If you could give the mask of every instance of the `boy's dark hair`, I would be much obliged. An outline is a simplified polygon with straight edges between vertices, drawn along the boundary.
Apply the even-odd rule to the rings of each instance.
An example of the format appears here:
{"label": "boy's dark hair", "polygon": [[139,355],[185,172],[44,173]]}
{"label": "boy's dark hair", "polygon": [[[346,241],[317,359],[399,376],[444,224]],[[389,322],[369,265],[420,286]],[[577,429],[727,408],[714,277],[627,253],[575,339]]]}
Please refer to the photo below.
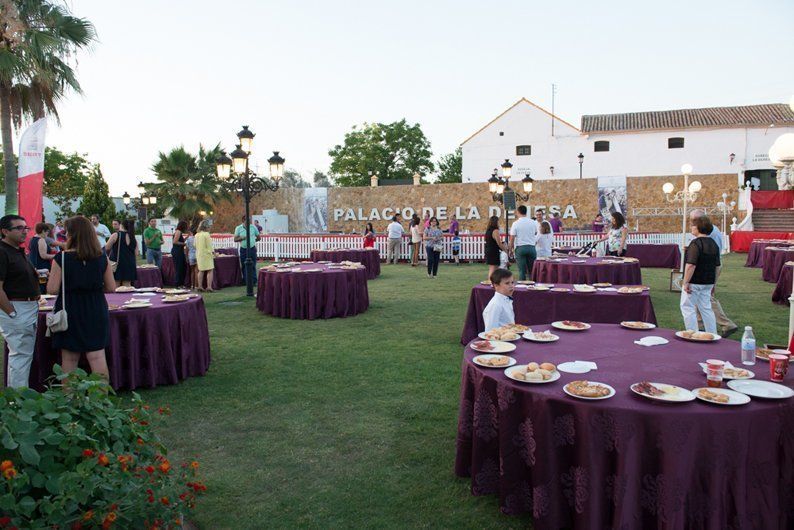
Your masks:
{"label": "boy's dark hair", "polygon": [[527,209],[525,205],[520,205],[519,207],[518,205],[517,211],[522,215],[527,215]]}
{"label": "boy's dark hair", "polygon": [[512,277],[513,273],[507,269],[497,268],[490,276],[490,280],[493,285],[497,285],[501,283],[505,279]]}
{"label": "boy's dark hair", "polygon": [[455,230],[454,233],[455,236],[459,236],[459,230]]}

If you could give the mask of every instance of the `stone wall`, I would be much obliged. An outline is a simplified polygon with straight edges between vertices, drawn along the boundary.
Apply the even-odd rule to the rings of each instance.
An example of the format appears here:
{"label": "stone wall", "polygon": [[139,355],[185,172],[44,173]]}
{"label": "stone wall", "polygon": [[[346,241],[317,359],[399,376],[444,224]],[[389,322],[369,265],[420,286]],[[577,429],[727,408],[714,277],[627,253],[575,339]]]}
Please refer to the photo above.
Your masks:
{"label": "stone wall", "polygon": [[[413,210],[422,216],[424,209],[432,209],[432,214],[446,218],[441,220],[442,227],[446,227],[453,214],[458,216],[462,231],[483,232],[490,214],[504,215],[493,201],[485,183],[414,185],[397,186],[334,188],[328,189],[328,226],[330,232],[361,233],[367,222],[372,222],[377,232],[384,232],[389,217],[396,210],[408,216]],[[530,211],[540,207],[560,211],[566,230],[589,228],[598,210],[598,179],[538,180],[527,204]],[[664,182],[672,182],[678,190],[683,186],[683,176],[663,177],[627,177],[628,214],[629,227],[633,230],[660,232],[678,232],[681,228],[681,218],[677,215],[632,216],[632,208],[667,208],[681,205],[668,203],[662,191]],[[252,200],[251,212],[258,215],[265,209],[274,209],[289,216],[289,228],[291,232],[303,232],[303,189],[281,189],[276,192],[264,192]],[[730,194],[728,200],[738,200],[736,174],[694,175],[690,180],[699,180],[704,187],[694,205],[714,209],[723,192]],[[215,231],[229,231],[240,222],[243,209],[242,200],[236,197],[215,206]],[[733,215],[741,218],[734,209]]]}

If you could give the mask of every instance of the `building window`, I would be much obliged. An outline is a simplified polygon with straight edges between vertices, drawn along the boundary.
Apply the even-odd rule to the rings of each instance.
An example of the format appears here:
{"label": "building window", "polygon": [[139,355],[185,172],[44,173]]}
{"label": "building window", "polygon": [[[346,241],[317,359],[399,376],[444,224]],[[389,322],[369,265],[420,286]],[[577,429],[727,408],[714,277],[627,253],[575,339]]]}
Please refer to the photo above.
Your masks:
{"label": "building window", "polygon": [[684,138],[682,137],[671,137],[673,138],[668,138],[668,149],[684,148]]}
{"label": "building window", "polygon": [[594,144],[594,152],[608,152],[610,149],[610,142],[608,141],[595,141]]}
{"label": "building window", "polygon": [[531,145],[518,145],[520,146],[516,146],[516,156],[527,156],[531,155]]}
{"label": "building window", "polygon": [[504,136],[504,132],[502,131],[500,131],[499,134],[500,137]]}

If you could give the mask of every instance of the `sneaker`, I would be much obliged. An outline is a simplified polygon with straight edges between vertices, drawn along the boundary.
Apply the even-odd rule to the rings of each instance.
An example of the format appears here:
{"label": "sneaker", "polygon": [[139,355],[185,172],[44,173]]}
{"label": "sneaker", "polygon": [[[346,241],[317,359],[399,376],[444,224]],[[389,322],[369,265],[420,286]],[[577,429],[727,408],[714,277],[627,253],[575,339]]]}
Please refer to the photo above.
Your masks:
{"label": "sneaker", "polygon": [[734,327],[727,328],[720,334],[722,338],[727,338],[738,330],[738,326],[732,326]]}

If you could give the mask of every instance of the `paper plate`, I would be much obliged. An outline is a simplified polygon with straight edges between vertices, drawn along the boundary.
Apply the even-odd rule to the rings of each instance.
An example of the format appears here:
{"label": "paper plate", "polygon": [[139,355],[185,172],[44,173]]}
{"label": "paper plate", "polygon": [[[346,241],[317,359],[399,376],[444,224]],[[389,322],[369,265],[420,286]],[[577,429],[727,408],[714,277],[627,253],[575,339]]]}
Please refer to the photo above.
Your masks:
{"label": "paper plate", "polygon": [[558,371],[563,372],[575,374],[581,374],[590,372],[591,368],[581,363],[574,361],[568,361],[570,362],[565,362],[558,365],[557,366]]}
{"label": "paper plate", "polygon": [[520,383],[535,384],[541,384],[550,383],[559,380],[561,376],[560,372],[556,370],[553,372],[550,378],[551,379],[534,381],[530,380],[519,379],[513,376],[511,372],[517,371],[526,372],[526,365],[518,365],[513,367],[505,369],[504,374],[510,379],[516,381]]}
{"label": "paper plate", "polygon": [[608,399],[614,396],[616,393],[615,389],[609,385],[602,383],[593,381],[589,381],[589,383],[595,385],[599,385],[607,388],[610,392],[608,395],[600,397],[590,397],[580,396],[572,393],[567,389],[568,385],[563,386],[563,391],[568,395],[575,398],[585,400],[599,400]]}
{"label": "paper plate", "polygon": [[663,383],[651,382],[649,383],[658,389],[666,392],[665,394],[658,396],[651,395],[641,392],[637,387],[640,383],[635,383],[630,386],[631,391],[638,395],[648,399],[659,401],[676,403],[693,401],[695,399],[695,395],[687,389],[674,385]]}
{"label": "paper plate", "polygon": [[[481,354],[476,356],[471,360],[477,365],[486,368],[501,368],[510,367],[516,364],[517,360],[512,357],[499,354]],[[486,359],[496,358],[494,357],[507,357],[509,363],[497,366],[486,364],[479,360]]]}
{"label": "paper plate", "polygon": [[732,380],[727,383],[728,387],[736,391],[750,396],[768,399],[786,399],[794,396],[794,390],[786,386],[780,384],[767,381],[753,380]]}
{"label": "paper plate", "polygon": [[[749,396],[745,394],[731,390],[719,388],[715,388],[701,387],[702,388],[697,388],[692,391],[696,398],[707,403],[719,405],[743,405],[749,403],[751,400]],[[722,403],[704,398],[699,393],[700,390],[707,390],[717,394],[727,395],[730,400],[726,403]]]}
{"label": "paper plate", "polygon": [[715,342],[722,338],[719,334],[711,334],[713,338],[711,339],[701,339],[689,338],[682,335],[685,331],[678,331],[674,334],[679,338],[692,342],[706,343]]}
{"label": "paper plate", "polygon": [[477,341],[473,341],[470,345],[473,350],[483,353],[492,354],[498,354],[511,352],[516,349],[516,345],[508,342],[491,340],[489,341],[494,348],[490,350],[478,349],[475,345]]}

